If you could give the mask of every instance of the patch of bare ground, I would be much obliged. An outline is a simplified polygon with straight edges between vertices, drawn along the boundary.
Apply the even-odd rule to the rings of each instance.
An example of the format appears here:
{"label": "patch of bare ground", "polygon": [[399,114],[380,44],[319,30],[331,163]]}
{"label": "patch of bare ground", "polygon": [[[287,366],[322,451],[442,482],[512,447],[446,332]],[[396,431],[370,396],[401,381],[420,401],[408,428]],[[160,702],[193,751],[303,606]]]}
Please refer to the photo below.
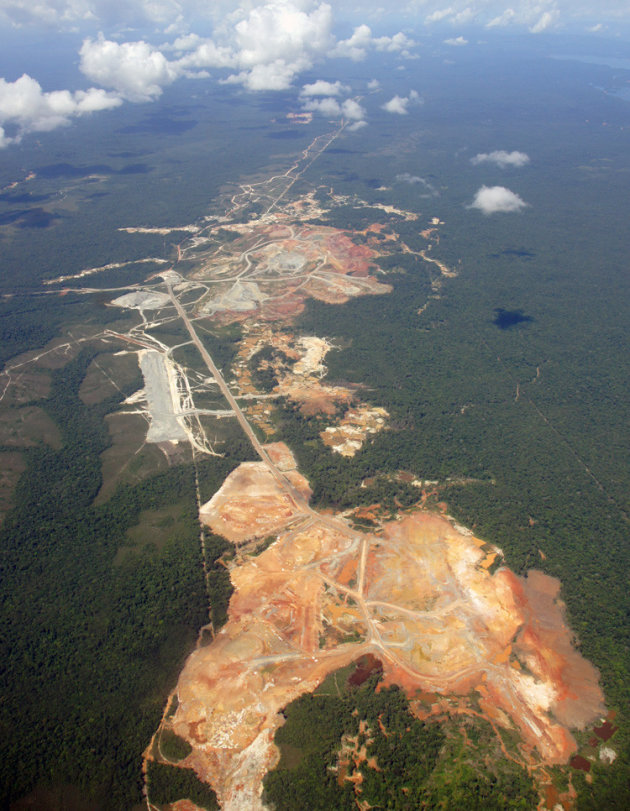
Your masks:
{"label": "patch of bare ground", "polygon": [[[276,532],[301,514],[291,497],[279,488],[275,479],[263,463],[257,462],[242,463],[228,478],[223,486],[207,504],[203,505],[200,511],[200,520],[233,543],[238,544],[250,539],[264,537]],[[311,492],[306,480],[298,473],[289,469],[286,474],[292,485],[308,499]]]}
{"label": "patch of bare ground", "polygon": [[[491,576],[487,561],[498,551],[443,516],[419,509],[381,523],[378,532],[355,532],[340,517],[317,513],[294,499],[262,462],[242,464],[200,513],[210,528],[237,544],[276,532],[276,541],[256,557],[236,556],[230,573],[234,589],[228,621],[210,645],[196,650],[188,660],[177,684],[178,707],[171,720],[174,731],[194,747],[184,763],[214,787],[223,809],[261,809],[262,778],[280,757],[272,738],[282,719],[280,710],[298,696],[314,690],[330,673],[368,653],[383,663],[384,684],[398,684],[411,697],[432,694],[436,697],[429,714],[476,713],[489,720],[500,739],[500,730],[519,731],[521,758],[529,766],[566,762],[577,749],[570,730],[592,723],[604,710],[597,671],[572,648],[555,579],[536,571],[521,579],[504,567]],[[308,498],[308,484],[293,468],[289,450],[276,443],[272,451],[296,490]]]}
{"label": "patch of bare ground", "polygon": [[355,408],[348,409],[337,425],[327,427],[320,435],[325,445],[342,456],[351,457],[355,455],[362,446],[367,436],[377,433],[384,428],[389,414],[385,409],[378,407],[370,407],[366,405],[360,405]]}
{"label": "patch of bare ground", "polygon": [[188,799],[182,799],[165,807],[165,811],[205,811],[201,808]]}
{"label": "patch of bare ground", "polygon": [[[374,261],[381,247],[376,234],[367,238],[368,244],[357,244],[350,233],[330,227],[298,224],[286,215],[276,214],[276,222],[250,225],[236,223],[224,227],[241,235],[209,257],[199,254],[201,261],[191,277],[197,280],[213,280],[215,288],[200,305],[200,312],[216,314],[225,322],[246,320],[253,316],[262,321],[286,320],[302,311],[306,299],[310,297],[331,303],[343,303],[356,296],[380,294],[391,292],[391,286],[379,282],[373,274],[380,272]],[[193,245],[186,258],[193,261],[199,246]]]}
{"label": "patch of bare ground", "polygon": [[337,758],[337,762],[333,769],[337,774],[337,779],[340,786],[346,781],[354,783],[355,789],[359,789],[363,780],[363,775],[360,768],[364,764],[369,768],[380,771],[376,758],[367,756],[367,748],[374,740],[371,735],[371,731],[365,721],[361,720],[359,724],[359,732],[355,737],[347,734],[342,737],[340,749]]}
{"label": "patch of bare ground", "polygon": [[[272,393],[274,397],[282,397],[296,404],[303,416],[325,415],[333,419],[333,424],[320,433],[325,446],[344,456],[353,456],[362,446],[368,435],[376,433],[385,427],[389,415],[384,409],[370,406],[357,400],[357,388],[323,382],[327,369],[324,362],[327,354],[334,346],[326,339],[315,336],[297,336],[289,332],[274,332],[267,325],[256,325],[248,329],[240,348],[234,370],[242,394],[260,394],[254,384],[250,367],[251,360],[265,347],[270,347],[278,353],[274,360],[265,359],[259,362],[259,368],[273,371],[276,381]],[[248,406],[248,417],[269,436],[274,432],[272,421],[273,405],[267,401]]]}

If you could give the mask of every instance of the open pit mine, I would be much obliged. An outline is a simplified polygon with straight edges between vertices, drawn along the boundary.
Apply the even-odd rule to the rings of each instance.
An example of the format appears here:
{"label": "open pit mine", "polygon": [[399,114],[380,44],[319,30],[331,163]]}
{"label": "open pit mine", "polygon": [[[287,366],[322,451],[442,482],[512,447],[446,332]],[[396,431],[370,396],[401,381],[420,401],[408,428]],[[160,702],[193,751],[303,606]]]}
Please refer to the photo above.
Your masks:
{"label": "open pit mine", "polygon": [[[577,749],[571,730],[584,728],[605,712],[597,671],[573,647],[558,596],[560,582],[536,570],[522,579],[503,566],[490,573],[501,552],[445,517],[416,507],[386,520],[368,532],[356,531],[345,517],[317,513],[308,506],[309,488],[287,447],[276,442],[265,449],[288,486],[271,473],[264,461],[241,464],[200,512],[204,523],[240,549],[271,534],[275,540],[258,556],[236,555],[230,574],[234,588],[227,622],[210,645],[197,649],[187,661],[176,688],[177,711],[162,723],[188,742],[193,750],[179,765],[191,768],[213,787],[223,810],[262,809],[263,777],[280,759],[273,737],[283,720],[280,710],[302,694],[312,691],[333,671],[368,653],[382,662],[384,684],[398,684],[410,698],[412,711],[424,719],[443,711],[450,698],[458,700],[458,712],[466,712],[466,697],[472,697],[492,726],[519,730],[524,763],[564,764]],[[434,707],[418,699],[432,693]]]}

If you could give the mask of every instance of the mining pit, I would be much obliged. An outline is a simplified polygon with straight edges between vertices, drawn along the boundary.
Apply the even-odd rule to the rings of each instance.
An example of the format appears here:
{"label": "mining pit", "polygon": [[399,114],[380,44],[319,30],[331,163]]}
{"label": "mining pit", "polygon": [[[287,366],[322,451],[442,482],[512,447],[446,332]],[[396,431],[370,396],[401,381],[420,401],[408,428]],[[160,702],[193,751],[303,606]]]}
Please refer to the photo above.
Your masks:
{"label": "mining pit", "polygon": [[[342,517],[318,513],[294,499],[261,461],[240,464],[201,512],[203,523],[238,546],[274,534],[275,540],[259,556],[236,556],[230,574],[234,588],[228,621],[209,646],[197,649],[187,660],[177,686],[178,708],[169,722],[175,732],[190,743],[193,752],[179,765],[191,767],[214,788],[223,809],[262,809],[262,779],[280,758],[272,737],[283,722],[280,710],[294,699],[315,689],[329,673],[368,654],[382,664],[384,684],[398,684],[409,696],[420,718],[445,710],[454,699],[461,713],[474,701],[492,727],[518,730],[523,758],[530,764],[563,764],[578,751],[571,729],[582,729],[605,713],[597,670],[573,648],[560,601],[558,581],[536,570],[522,579],[503,566],[490,575],[489,566],[499,551],[445,517],[419,508],[382,522],[372,533],[354,531]],[[310,492],[287,447],[275,442],[268,452],[305,500]],[[433,694],[436,707],[428,709],[418,696]]]}

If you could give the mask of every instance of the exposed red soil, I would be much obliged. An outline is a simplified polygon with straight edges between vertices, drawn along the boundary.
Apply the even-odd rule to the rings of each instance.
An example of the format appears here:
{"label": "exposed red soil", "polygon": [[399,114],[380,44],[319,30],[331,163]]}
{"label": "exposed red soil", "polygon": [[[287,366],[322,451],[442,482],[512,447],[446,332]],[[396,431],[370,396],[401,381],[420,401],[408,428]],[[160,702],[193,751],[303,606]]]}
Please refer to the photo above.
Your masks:
{"label": "exposed red soil", "polygon": [[575,756],[571,758],[570,763],[571,767],[577,770],[580,770],[588,773],[591,768],[591,763],[585,758],[579,755],[575,755]]}
{"label": "exposed red soil", "polygon": [[[211,783],[225,809],[259,809],[263,775],[279,760],[272,738],[282,719],[280,709],[298,696],[314,690],[329,673],[367,654],[358,673],[365,673],[382,663],[385,685],[396,684],[406,691],[420,714],[427,711],[417,696],[435,695],[429,715],[475,714],[466,697],[475,689],[483,716],[496,728],[516,726],[522,735],[522,756],[532,763],[565,763],[577,748],[569,729],[592,723],[605,712],[596,670],[571,648],[556,580],[536,571],[521,579],[503,567],[491,576],[482,564],[487,558],[487,545],[440,515],[419,510],[382,524],[379,534],[356,533],[339,519],[298,510],[262,463],[246,463],[235,470],[201,514],[211,528],[237,543],[278,531],[277,541],[256,558],[243,558],[230,572],[234,590],[227,623],[211,644],[191,654],[177,687],[179,702],[172,728],[194,746],[185,764]],[[306,496],[309,484],[291,467],[290,452],[277,445],[270,451],[288,470],[286,474]]]}
{"label": "exposed red soil", "polygon": [[[561,584],[558,580],[536,570],[530,570],[526,579],[521,581],[525,603],[521,604],[527,619],[517,641],[518,655],[536,677],[553,682],[559,688],[554,705],[554,715],[561,724],[571,728],[582,729],[598,715],[604,713],[601,690],[598,684],[598,672],[594,666],[580,655],[572,646],[572,635],[565,623],[564,606],[558,599]],[[514,591],[520,600],[520,594],[516,586]]]}
{"label": "exposed red soil", "polygon": [[[375,232],[366,232],[368,244],[356,244],[347,232],[325,226],[302,225],[298,227],[266,224],[238,228],[243,235],[227,245],[215,261],[203,263],[202,267],[193,274],[193,278],[226,278],[222,274],[226,266],[241,267],[247,253],[257,270],[250,280],[259,288],[260,296],[247,305],[240,302],[238,306],[228,301],[212,316],[220,323],[243,322],[253,318],[269,322],[287,320],[303,311],[306,299],[310,297],[329,303],[341,304],[356,296],[381,294],[391,292],[391,286],[378,281],[371,273],[380,272],[374,260],[382,251],[382,241]],[[278,263],[283,256],[298,257],[303,263],[303,274],[295,273]],[[242,282],[249,282],[251,277],[242,274]],[[262,247],[252,249],[252,245],[262,243]]]}
{"label": "exposed red soil", "polygon": [[[230,474],[224,485],[200,511],[201,520],[211,526],[215,532],[222,535],[235,544],[253,538],[265,537],[280,529],[299,513],[291,497],[279,489],[273,476],[262,463],[250,462],[242,464]],[[306,498],[310,497],[311,492],[307,482],[296,470],[289,470],[286,475],[296,489]]]}
{"label": "exposed red soil", "polygon": [[365,682],[373,673],[382,673],[383,669],[383,665],[381,661],[372,654],[366,654],[358,659],[356,669],[352,675],[348,678],[348,684],[352,686],[359,686]]}
{"label": "exposed red soil", "polygon": [[606,721],[599,727],[594,728],[594,734],[603,741],[607,741],[614,735],[618,728],[614,726],[608,721]]}
{"label": "exposed red soil", "polygon": [[173,811],[204,811],[202,809],[191,801],[187,799],[181,799],[170,805],[170,809]]}

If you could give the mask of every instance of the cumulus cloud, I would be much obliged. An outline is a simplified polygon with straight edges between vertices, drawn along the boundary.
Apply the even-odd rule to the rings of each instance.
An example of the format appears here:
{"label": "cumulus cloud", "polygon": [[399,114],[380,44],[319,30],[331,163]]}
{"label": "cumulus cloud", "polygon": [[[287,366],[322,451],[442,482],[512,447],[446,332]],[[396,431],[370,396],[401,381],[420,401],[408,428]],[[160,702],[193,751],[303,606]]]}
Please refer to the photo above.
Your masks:
{"label": "cumulus cloud", "polygon": [[231,83],[240,83],[250,90],[281,90],[289,88],[298,74],[314,65],[335,44],[331,33],[332,13],[330,5],[322,3],[309,11],[298,0],[272,0],[247,10],[240,9],[222,23],[214,38],[202,39],[194,35],[178,38],[173,46],[180,51],[179,67],[192,69],[209,68],[227,68],[235,70],[226,80]]}
{"label": "cumulus cloud", "polygon": [[[459,25],[476,23],[484,25],[488,28],[515,26],[527,27],[531,33],[539,33],[554,27],[560,22],[573,17],[582,18],[586,10],[588,16],[592,12],[586,3],[579,0],[515,0],[509,5],[488,0],[454,0],[447,6],[432,0],[411,0],[409,8],[416,8],[425,12],[425,25]],[[616,0],[600,0],[610,8],[614,6]]]}
{"label": "cumulus cloud", "polygon": [[443,9],[437,9],[429,14],[425,18],[425,23],[431,23],[438,22],[450,18],[454,12],[454,10],[451,6]]}
{"label": "cumulus cloud", "polygon": [[[556,26],[561,16],[556,0],[528,0],[527,2],[515,3],[500,14],[491,18],[486,24],[487,28],[507,27],[513,25],[526,26],[531,33],[537,34]],[[570,16],[572,9],[567,7],[564,12]]]}
{"label": "cumulus cloud", "polygon": [[305,102],[303,109],[310,112],[318,112],[327,117],[340,117],[342,113],[341,110],[341,106],[338,100],[328,96],[327,98],[315,99]]}
{"label": "cumulus cloud", "polygon": [[362,61],[370,50],[390,52],[399,52],[406,56],[414,45],[414,41],[401,32],[391,36],[374,37],[369,25],[363,24],[355,28],[351,36],[345,40],[338,41],[330,53],[331,56],[350,58],[354,61]]}
{"label": "cumulus cloud", "polygon": [[517,17],[516,12],[512,8],[508,8],[499,15],[493,18],[486,23],[486,27],[490,28],[506,26],[515,21]]}
{"label": "cumulus cloud", "polygon": [[152,100],[161,95],[163,87],[173,82],[181,73],[181,69],[167,60],[163,53],[143,41],[119,43],[104,39],[102,35],[96,40],[86,39],[80,50],[80,70],[91,80],[105,87],[113,89],[122,97],[130,101],[139,102]]}
{"label": "cumulus cloud", "polygon": [[407,55],[414,42],[401,32],[391,36],[375,37],[368,25],[359,25],[348,39],[337,41],[332,32],[333,17],[331,5],[324,2],[315,5],[304,0],[267,0],[267,2],[246,8],[240,8],[226,19],[215,32],[214,38],[204,40],[193,35],[183,36],[175,40],[174,47],[180,51],[179,66],[191,68],[227,68],[236,69],[226,81],[243,84],[249,90],[286,89],[292,85],[297,75],[328,57],[342,57],[357,60],[363,59],[369,51],[377,50]]}
{"label": "cumulus cloud", "polygon": [[73,93],[67,90],[44,92],[38,82],[26,73],[12,83],[0,78],[0,147],[19,142],[25,133],[49,131],[69,123],[73,118],[101,110],[110,109],[123,103],[121,98],[102,89],[91,88],[86,91],[77,91]]}
{"label": "cumulus cloud", "polygon": [[472,203],[468,208],[476,208],[486,215],[497,213],[505,213],[518,212],[529,205],[521,199],[519,195],[502,186],[494,186],[492,187],[482,186],[477,192]]}
{"label": "cumulus cloud", "polygon": [[381,106],[383,110],[393,114],[404,115],[408,114],[408,106],[421,105],[423,102],[416,90],[411,90],[408,96],[404,97],[397,95]]}
{"label": "cumulus cloud", "polygon": [[307,100],[303,106],[305,111],[318,112],[325,116],[333,118],[344,118],[353,124],[351,128],[358,129],[360,125],[364,125],[366,112],[359,102],[353,99],[347,99],[341,103],[336,98],[329,97]]}
{"label": "cumulus cloud", "polygon": [[397,95],[396,95],[381,107],[389,113],[404,115],[407,114],[408,99]]}
{"label": "cumulus cloud", "polygon": [[350,90],[350,89],[347,85],[343,85],[340,81],[331,82],[323,80],[318,80],[313,83],[304,85],[301,91],[301,96],[337,96]]}
{"label": "cumulus cloud", "polygon": [[[302,9],[301,4],[287,0],[272,0],[264,5],[251,9],[247,17],[236,24],[234,31],[236,59],[242,70],[243,82],[252,89],[263,89],[260,78],[263,74],[269,78],[270,89],[287,88],[297,74],[313,65],[314,61],[332,46],[332,8],[324,2],[309,12]],[[253,88],[248,75],[257,73],[258,77]]]}
{"label": "cumulus cloud", "polygon": [[375,79],[371,79],[367,84],[367,89],[372,92],[378,91],[379,90],[381,86],[379,80]]}
{"label": "cumulus cloud", "polygon": [[180,69],[195,69],[211,67],[216,68],[234,68],[238,66],[238,61],[234,52],[228,46],[219,45],[210,39],[203,39],[194,33],[176,38],[172,46],[164,46],[162,50],[176,51],[180,56],[176,63]]}
{"label": "cumulus cloud", "polygon": [[478,165],[484,163],[492,163],[496,165],[500,168],[505,168],[509,166],[522,167],[530,162],[529,156],[525,153],[517,151],[508,152],[504,150],[496,150],[489,153],[480,153],[470,159],[473,165]]}
{"label": "cumulus cloud", "polygon": [[342,111],[345,118],[355,122],[363,121],[366,113],[364,108],[356,100],[348,99],[342,103]]}
{"label": "cumulus cloud", "polygon": [[[38,113],[19,121],[5,116],[6,125],[0,134],[0,144],[5,145],[16,137],[16,133],[34,129],[52,128],[92,109],[106,109],[124,101],[145,102],[158,98],[166,87],[179,78],[208,76],[210,70],[227,71],[220,80],[243,85],[248,91],[284,90],[294,85],[299,74],[330,57],[361,59],[369,52],[378,51],[407,56],[415,43],[402,32],[387,36],[375,36],[368,25],[358,25],[349,38],[338,40],[332,32],[333,16],[331,4],[320,0],[242,0],[237,4],[224,0],[209,4],[204,0],[27,0],[0,0],[0,15],[8,15],[15,24],[26,25],[35,20],[57,26],[88,20],[92,23],[115,21],[118,28],[127,21],[132,25],[148,20],[174,35],[174,42],[157,47],[142,39],[125,42],[101,34],[85,38],[80,50],[80,71],[99,88],[73,93],[44,94],[37,84]],[[303,87],[301,98],[334,99],[349,91],[342,83],[319,81]],[[185,31],[184,20],[193,18],[193,12],[215,18],[216,24],[211,38]],[[340,113],[356,128],[364,124],[365,112],[358,102],[347,100],[339,104]],[[411,95],[399,102],[405,106],[415,101]],[[25,93],[27,88],[23,81],[19,93]]]}
{"label": "cumulus cloud", "polygon": [[429,14],[425,17],[425,23],[428,24],[444,22],[448,22],[452,24],[465,24],[470,22],[477,16],[477,11],[469,6],[461,8],[450,6],[446,8],[437,9]]}
{"label": "cumulus cloud", "polygon": [[134,27],[152,25],[174,29],[178,25],[182,25],[185,11],[191,12],[201,4],[200,0],[0,0],[0,19],[8,20],[15,26],[23,27],[28,25],[75,29],[77,25],[93,23],[101,27],[108,25],[119,27]]}
{"label": "cumulus cloud", "polygon": [[548,11],[543,12],[538,19],[529,29],[531,33],[540,33],[548,29],[554,25],[560,15],[556,9],[553,9]]}
{"label": "cumulus cloud", "polygon": [[[253,8],[273,5],[272,0],[170,0],[0,0],[0,19],[22,27],[30,25],[71,28],[84,24],[92,24],[102,29],[111,24],[118,30],[146,28],[148,24],[169,34],[188,31],[191,21],[212,21],[216,30],[224,29],[245,18]],[[404,15],[415,21],[421,12],[429,24],[460,24],[474,22],[491,26],[512,25],[524,26],[537,33],[559,22],[565,23],[575,21],[581,24],[593,18],[593,0],[513,0],[509,4],[494,0],[407,0],[406,2],[385,7],[374,4],[363,4],[362,9],[365,20],[374,19],[382,20],[389,15]],[[630,20],[630,9],[622,0],[600,0],[597,4],[598,17],[605,22]],[[337,0],[334,7],[356,13],[357,4],[348,0]],[[317,0],[293,0],[292,7],[304,10],[312,8]],[[542,18],[547,13],[553,15],[554,19]],[[380,47],[389,47],[385,42]]]}
{"label": "cumulus cloud", "polygon": [[444,43],[450,46],[462,46],[468,44],[468,40],[466,40],[463,36],[459,36],[455,38],[448,38],[444,40]]}

